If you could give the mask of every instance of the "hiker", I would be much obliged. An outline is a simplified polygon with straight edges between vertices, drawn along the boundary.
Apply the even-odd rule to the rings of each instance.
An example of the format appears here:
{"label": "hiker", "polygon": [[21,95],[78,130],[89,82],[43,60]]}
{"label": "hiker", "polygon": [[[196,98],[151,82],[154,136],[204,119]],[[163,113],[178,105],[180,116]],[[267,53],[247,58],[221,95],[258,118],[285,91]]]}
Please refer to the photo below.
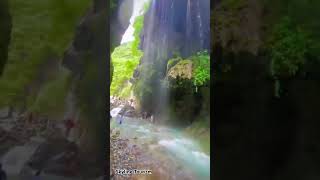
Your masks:
{"label": "hiker", "polygon": [[0,180],[7,180],[7,176],[6,172],[2,169],[2,165],[0,162]]}
{"label": "hiker", "polygon": [[124,118],[124,113],[123,113],[119,116],[121,117],[116,118],[118,119],[118,123],[121,125]]}
{"label": "hiker", "polygon": [[68,137],[70,133],[71,129],[73,129],[75,127],[75,123],[73,119],[70,118],[66,120],[64,124],[65,125],[66,133],[66,137]]}
{"label": "hiker", "polygon": [[39,170],[37,171],[36,172],[33,178],[31,179],[34,180],[42,180],[41,176],[40,178],[41,170]]}
{"label": "hiker", "polygon": [[142,113],[142,118],[145,119],[147,118],[147,113],[145,112]]}
{"label": "hiker", "polygon": [[130,106],[134,107],[133,106],[133,99],[130,99]]}

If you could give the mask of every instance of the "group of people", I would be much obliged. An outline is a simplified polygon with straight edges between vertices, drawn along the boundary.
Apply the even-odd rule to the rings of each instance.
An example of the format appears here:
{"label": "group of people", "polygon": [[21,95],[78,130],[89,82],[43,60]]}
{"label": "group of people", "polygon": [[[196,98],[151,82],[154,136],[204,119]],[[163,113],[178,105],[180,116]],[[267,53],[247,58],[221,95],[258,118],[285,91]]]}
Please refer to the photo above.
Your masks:
{"label": "group of people", "polygon": [[[3,168],[2,169],[2,165],[0,162],[0,180],[9,180],[7,174]],[[41,172],[41,170],[37,170],[30,180],[42,180],[41,176],[40,178]]]}

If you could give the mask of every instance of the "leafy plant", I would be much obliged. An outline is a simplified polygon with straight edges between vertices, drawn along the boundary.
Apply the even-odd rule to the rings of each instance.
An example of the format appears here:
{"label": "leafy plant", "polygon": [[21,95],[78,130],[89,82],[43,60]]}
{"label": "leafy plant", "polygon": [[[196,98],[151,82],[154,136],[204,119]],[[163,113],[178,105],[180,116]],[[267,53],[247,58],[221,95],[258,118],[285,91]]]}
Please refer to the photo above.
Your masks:
{"label": "leafy plant", "polygon": [[[111,82],[110,94],[113,96],[126,96],[131,93],[128,93],[129,90],[127,86],[130,85],[128,82],[131,77],[132,77],[134,70],[138,64],[141,57],[142,56],[136,55],[134,55],[131,48],[132,46],[132,42],[126,44],[124,44],[120,46],[115,49],[111,56],[114,69],[112,83]],[[125,93],[121,91],[123,91],[128,91]]]}
{"label": "leafy plant", "polygon": [[308,49],[308,40],[306,34],[292,24],[290,18],[286,17],[281,22],[281,23],[275,26],[272,38],[271,45],[271,74],[275,77],[283,75],[290,76],[294,76],[298,71],[301,66],[305,64],[305,55]]}
{"label": "leafy plant", "polygon": [[193,62],[195,67],[194,66],[193,79],[193,85],[197,87],[202,86],[209,81],[210,81],[210,57],[207,51],[202,51],[204,52],[198,52],[197,55],[196,55],[190,58],[194,61]]}

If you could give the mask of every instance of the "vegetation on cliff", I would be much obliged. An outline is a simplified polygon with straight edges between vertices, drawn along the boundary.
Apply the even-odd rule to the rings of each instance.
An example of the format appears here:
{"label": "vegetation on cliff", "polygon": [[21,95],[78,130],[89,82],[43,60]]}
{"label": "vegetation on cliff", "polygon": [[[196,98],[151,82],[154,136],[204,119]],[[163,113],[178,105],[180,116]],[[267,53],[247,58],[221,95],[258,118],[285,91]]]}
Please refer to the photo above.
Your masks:
{"label": "vegetation on cliff", "polygon": [[271,74],[276,77],[282,74],[287,74],[287,76],[294,76],[297,72],[305,63],[308,46],[308,41],[306,33],[294,26],[291,21],[287,16],[278,24],[274,27],[274,31],[271,37],[272,37],[270,50],[271,50],[270,54],[271,60]]}
{"label": "vegetation on cliff", "polygon": [[167,64],[168,72],[167,71],[167,76],[168,76],[175,79],[179,78],[182,79],[190,79],[195,87],[200,87],[208,84],[210,80],[210,57],[207,51],[202,51],[186,59],[180,58],[182,57],[177,57],[169,60]]}
{"label": "vegetation on cliff", "polygon": [[30,109],[30,111],[49,117],[56,118],[60,118],[63,114],[65,111],[65,104],[67,95],[70,85],[70,78],[71,76],[69,71],[65,69],[61,69],[57,75],[54,79],[46,83],[42,88],[34,103]]}
{"label": "vegetation on cliff", "polygon": [[123,44],[115,49],[111,56],[111,59],[113,64],[114,70],[113,74],[114,73],[110,89],[110,93],[112,96],[129,97],[130,95],[131,89],[131,85],[129,81],[132,78],[134,70],[138,64],[141,57],[141,55],[135,55],[132,51],[132,42],[130,42],[126,44]]}
{"label": "vegetation on cliff", "polygon": [[[66,49],[73,37],[75,27],[85,12],[90,6],[90,0],[83,0],[75,3],[69,0],[30,1],[18,0],[14,0],[10,2],[10,10],[12,17],[13,25],[7,65],[0,80],[0,106],[4,106],[11,105],[11,106],[20,105],[25,101],[24,97],[31,95],[26,92],[26,88],[30,87],[38,76],[42,76],[40,73],[40,67],[52,58],[61,58],[65,49]],[[32,97],[31,105],[37,97]]]}
{"label": "vegetation on cliff", "polygon": [[133,25],[134,31],[133,35],[134,37],[134,41],[124,44],[120,45],[119,47],[115,48],[111,55],[112,65],[111,69],[112,73],[112,81],[110,89],[110,93],[112,96],[116,96],[124,98],[128,98],[131,94],[133,88],[130,82],[129,82],[133,75],[133,73],[144,53],[139,48],[141,39],[140,37],[144,22],[144,16],[150,5],[150,1],[144,4],[143,13],[139,16],[136,17]]}

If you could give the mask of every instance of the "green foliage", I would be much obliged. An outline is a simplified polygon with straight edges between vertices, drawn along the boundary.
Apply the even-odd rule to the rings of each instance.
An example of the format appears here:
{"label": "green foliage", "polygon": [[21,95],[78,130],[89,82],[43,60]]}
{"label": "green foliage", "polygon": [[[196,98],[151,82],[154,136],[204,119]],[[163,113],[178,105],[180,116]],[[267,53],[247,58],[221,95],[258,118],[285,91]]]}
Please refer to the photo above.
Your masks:
{"label": "green foliage", "polygon": [[199,52],[194,56],[190,57],[193,61],[195,68],[194,66],[193,78],[193,82],[194,86],[198,87],[204,85],[210,81],[210,57],[207,51],[202,51],[204,52]]}
{"label": "green foliage", "polygon": [[305,56],[307,52],[308,48],[308,40],[306,34],[302,31],[294,26],[288,17],[282,20],[281,23],[275,26],[271,42],[271,74],[276,77],[284,74],[285,75],[294,76],[302,65],[304,65],[305,61]]}
{"label": "green foliage", "polygon": [[149,8],[150,7],[150,3],[152,1],[150,1],[146,3],[145,3],[144,7],[143,12],[141,15],[136,17],[135,20],[133,27],[134,29],[134,40],[132,46],[132,51],[135,56],[141,56],[142,54],[141,50],[139,49],[140,41],[140,35],[143,28],[144,20],[144,16],[146,12]]}
{"label": "green foliage", "polygon": [[18,103],[24,99],[24,89],[33,81],[39,70],[39,68],[49,57],[61,57],[64,51],[72,40],[76,25],[78,24],[81,17],[90,6],[90,0],[81,0],[76,3],[72,0],[46,0],[42,1],[28,0],[10,0],[10,10],[13,20],[12,33],[8,57],[8,62],[0,81],[0,96],[1,106]]}
{"label": "green foliage", "polygon": [[[98,64],[94,58],[93,60],[92,54],[88,53],[87,56],[86,63],[85,68],[86,66],[86,70],[82,78],[78,81],[76,93],[77,94],[78,106],[83,114],[83,115],[89,119],[96,119],[95,115],[96,116],[99,116],[99,109],[104,106],[104,101],[105,101],[104,97],[100,97],[103,93],[99,92],[100,90],[101,81],[99,71],[96,69],[99,69]],[[92,97],[94,94],[94,98]]]}
{"label": "green foliage", "polygon": [[133,42],[132,47],[132,51],[134,55],[138,55],[142,53],[141,52],[139,48],[140,42],[141,41],[140,38],[140,34],[143,27],[144,19],[144,15],[139,15],[141,16],[136,17],[135,22],[133,26],[135,30],[134,32],[134,36],[135,40]]}
{"label": "green foliage", "polygon": [[128,82],[131,77],[132,77],[134,70],[138,64],[141,57],[141,56],[134,55],[131,48],[132,46],[132,42],[126,44],[124,44],[120,46],[115,49],[111,56],[113,67],[114,68],[113,77],[110,90],[110,94],[113,96],[128,96],[129,87],[128,88],[129,83]]}
{"label": "green foliage", "polygon": [[39,113],[40,115],[44,115],[52,117],[56,117],[63,114],[65,109],[65,101],[70,85],[70,72],[65,69],[62,69],[58,74],[56,78],[52,81],[51,81],[44,85],[34,104],[31,108],[31,111]]}
{"label": "green foliage", "polygon": [[[210,57],[207,51],[202,51],[186,59],[184,59],[180,57],[176,57],[169,60],[167,64],[167,75],[174,78],[180,76],[175,82],[176,84],[172,86],[174,87],[179,86],[183,87],[182,86],[186,85],[186,79],[192,79],[193,86],[197,88],[201,86],[203,86],[209,83],[210,79]],[[187,72],[189,71],[190,61],[192,66],[191,72]],[[191,73],[191,75],[188,74]]]}
{"label": "green foliage", "polygon": [[298,27],[304,30],[308,34],[309,38],[309,45],[308,54],[314,57],[320,58],[320,30],[319,32],[320,25],[320,21],[317,19],[320,15],[319,6],[320,8],[320,1],[309,0],[304,1],[298,0],[265,0],[265,6],[270,13],[268,13],[269,15],[267,18],[269,25],[277,24],[279,19],[286,16],[290,19],[290,23],[294,26]]}
{"label": "green foliage", "polygon": [[140,102],[143,109],[147,109],[150,108],[150,103],[152,100],[152,96],[155,89],[153,88],[156,88],[155,84],[157,77],[157,73],[153,64],[141,64],[138,69],[140,73],[144,75],[145,76],[140,76],[138,80],[135,83],[133,87],[133,92],[135,96]]}
{"label": "green foliage", "polygon": [[144,53],[139,49],[140,39],[140,34],[143,28],[144,18],[145,13],[150,5],[150,1],[145,3],[142,15],[136,17],[133,27],[134,27],[134,41],[120,46],[113,51],[112,56],[113,74],[112,82],[110,90],[110,94],[114,96],[129,97],[132,89],[131,84],[127,81],[132,77],[134,70],[138,64],[140,60]]}
{"label": "green foliage", "polygon": [[77,82],[75,91],[76,93],[76,100],[77,105],[80,109],[80,122],[82,127],[86,128],[87,132],[85,136],[86,140],[88,140],[90,144],[87,148],[96,148],[98,155],[104,150],[102,145],[106,138],[105,128],[107,124],[104,116],[105,104],[107,99],[103,90],[106,88],[104,81],[105,71],[102,70],[99,61],[101,59],[95,59],[95,55],[90,52],[86,53],[85,71],[81,78]]}

